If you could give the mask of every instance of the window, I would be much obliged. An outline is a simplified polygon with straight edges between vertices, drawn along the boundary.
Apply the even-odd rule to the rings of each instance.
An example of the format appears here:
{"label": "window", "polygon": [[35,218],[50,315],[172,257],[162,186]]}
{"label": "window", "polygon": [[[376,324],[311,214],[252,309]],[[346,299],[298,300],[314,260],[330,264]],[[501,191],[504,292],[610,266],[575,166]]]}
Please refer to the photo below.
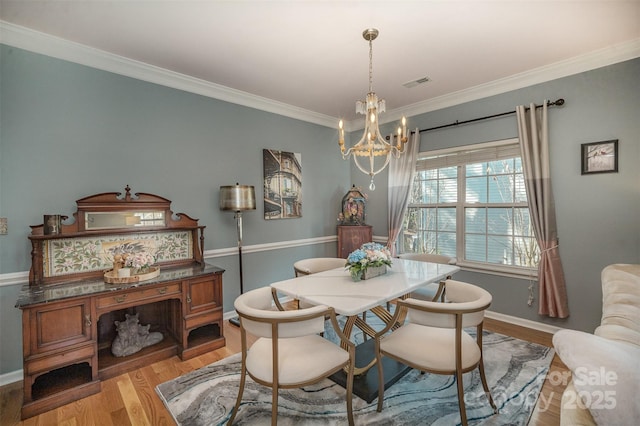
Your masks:
{"label": "window", "polygon": [[403,237],[399,240],[400,252],[432,253],[456,257],[459,264],[491,269],[534,268],[539,260],[539,249],[534,236],[527,203],[519,146],[517,139],[428,153],[417,160],[415,179],[412,185],[411,198],[404,222]]}

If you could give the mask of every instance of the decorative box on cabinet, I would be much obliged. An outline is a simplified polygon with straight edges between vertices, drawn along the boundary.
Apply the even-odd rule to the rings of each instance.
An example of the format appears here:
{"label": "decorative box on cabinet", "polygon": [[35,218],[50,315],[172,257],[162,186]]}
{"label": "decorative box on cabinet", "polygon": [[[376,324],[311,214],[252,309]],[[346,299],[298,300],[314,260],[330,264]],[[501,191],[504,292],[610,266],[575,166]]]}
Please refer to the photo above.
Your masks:
{"label": "decorative box on cabinet", "polygon": [[[62,225],[61,233],[45,236],[42,225],[32,226],[32,265],[29,285],[24,287],[16,304],[23,316],[24,390],[22,418],[28,418],[100,391],[100,381],[175,355],[185,360],[225,345],[222,316],[222,269],[203,262],[203,228],[195,220],[184,214],[174,215],[170,209],[170,201],[151,194],[131,194],[127,186],[126,194],[114,193],[99,194],[79,200],[74,224]],[[100,265],[99,258],[110,261],[106,247],[111,247],[121,240],[139,247],[153,240],[158,242],[160,272],[158,276],[146,281],[116,284],[105,283],[103,275],[107,265]],[[150,332],[161,332],[164,340],[128,356],[116,357],[111,352],[111,345],[117,334],[113,321],[123,321],[126,314],[137,314],[141,325],[150,324]],[[60,259],[59,247],[84,247],[88,244],[104,250],[92,259],[94,270],[66,265],[67,274],[55,269],[55,261]],[[181,247],[180,255],[168,254],[162,242],[170,241],[167,247]],[[141,220],[126,221],[118,216],[129,217],[135,213]],[[66,253],[67,258],[80,258],[80,253]],[[152,217],[147,226],[141,225],[147,217]]]}
{"label": "decorative box on cabinet", "polygon": [[338,257],[346,259],[351,252],[359,248],[363,243],[372,242],[372,226],[368,225],[351,226],[345,225],[337,225],[338,235]]}

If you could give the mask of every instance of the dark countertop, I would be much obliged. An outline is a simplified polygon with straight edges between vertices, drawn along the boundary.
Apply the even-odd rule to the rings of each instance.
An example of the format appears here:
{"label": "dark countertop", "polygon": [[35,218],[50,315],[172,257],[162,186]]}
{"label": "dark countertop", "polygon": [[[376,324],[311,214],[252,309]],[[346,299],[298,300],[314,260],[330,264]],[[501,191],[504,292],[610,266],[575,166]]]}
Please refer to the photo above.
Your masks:
{"label": "dark countertop", "polygon": [[36,286],[26,285],[22,287],[18,300],[15,307],[20,308],[42,303],[52,302],[74,297],[89,296],[134,288],[138,288],[175,280],[196,278],[211,273],[223,273],[224,269],[206,263],[202,265],[196,264],[184,267],[173,267],[161,268],[158,276],[148,280],[131,283],[122,283],[114,284],[106,283],[102,277],[71,281],[64,283]]}

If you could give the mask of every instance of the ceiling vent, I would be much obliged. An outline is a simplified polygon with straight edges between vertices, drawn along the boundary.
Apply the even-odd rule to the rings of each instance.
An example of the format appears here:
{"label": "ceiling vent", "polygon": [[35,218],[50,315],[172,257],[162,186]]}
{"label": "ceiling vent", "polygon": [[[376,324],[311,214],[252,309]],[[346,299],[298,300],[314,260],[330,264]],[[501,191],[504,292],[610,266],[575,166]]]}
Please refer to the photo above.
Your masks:
{"label": "ceiling vent", "polygon": [[417,86],[428,82],[432,80],[427,76],[426,76],[407,82],[402,85],[407,88],[412,88]]}

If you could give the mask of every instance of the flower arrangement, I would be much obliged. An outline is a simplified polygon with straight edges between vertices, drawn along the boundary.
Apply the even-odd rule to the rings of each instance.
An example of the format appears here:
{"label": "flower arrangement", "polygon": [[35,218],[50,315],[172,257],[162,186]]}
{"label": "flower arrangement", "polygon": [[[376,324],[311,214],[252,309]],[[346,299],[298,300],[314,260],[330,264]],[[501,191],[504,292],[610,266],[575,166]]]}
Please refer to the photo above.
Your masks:
{"label": "flower arrangement", "polygon": [[141,252],[130,253],[126,256],[125,261],[125,266],[133,269],[139,272],[145,272],[149,270],[151,266],[156,262],[155,257],[151,254],[143,251],[139,251]]}
{"label": "flower arrangement", "polygon": [[358,249],[349,254],[345,266],[350,272],[351,276],[354,281],[360,281],[364,273],[368,268],[372,267],[391,266],[392,263],[390,251],[384,246],[380,244],[371,242],[373,243],[365,243]]}

